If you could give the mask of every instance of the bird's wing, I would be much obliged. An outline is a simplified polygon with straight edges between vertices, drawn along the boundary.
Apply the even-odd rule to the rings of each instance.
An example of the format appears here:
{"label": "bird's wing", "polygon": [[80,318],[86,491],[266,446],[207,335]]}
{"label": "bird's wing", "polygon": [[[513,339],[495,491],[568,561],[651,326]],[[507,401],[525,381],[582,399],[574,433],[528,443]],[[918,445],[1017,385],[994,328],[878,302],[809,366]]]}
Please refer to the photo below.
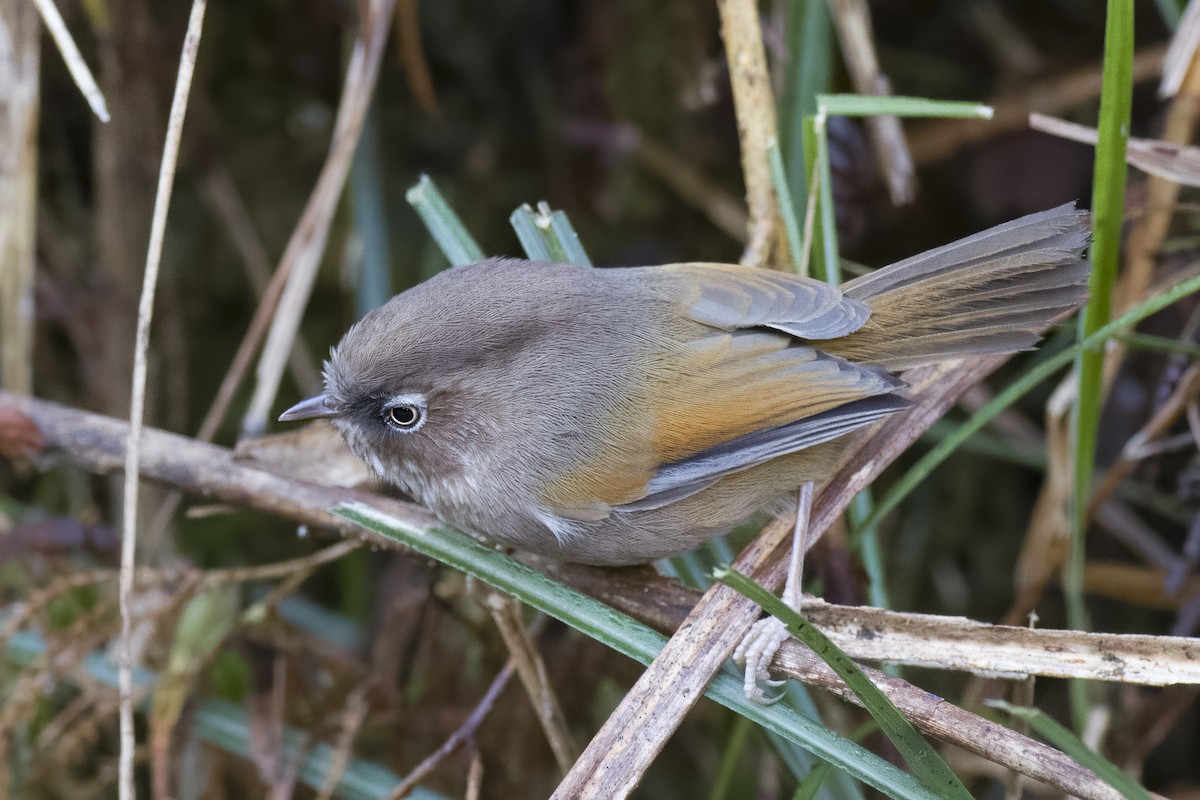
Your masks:
{"label": "bird's wing", "polygon": [[787,424],[748,433],[679,461],[667,464],[657,469],[648,484],[646,497],[613,507],[618,511],[638,511],[658,508],[691,496],[713,485],[722,478],[754,467],[776,458],[832,440],[910,406],[910,402],[898,395],[879,395],[854,401],[833,409]]}
{"label": "bird's wing", "polygon": [[772,328],[804,340],[823,340],[844,336],[861,328],[871,314],[869,308],[861,302],[844,297],[839,288],[823,282],[790,274],[741,266],[709,263],[684,263],[655,268],[652,273],[662,292],[680,304],[680,313],[699,323],[727,331],[757,327]]}
{"label": "bird's wing", "polygon": [[870,312],[862,304],[843,298],[837,288],[791,276],[732,266],[688,264],[653,269],[657,295],[675,309],[675,324],[665,326],[643,365],[645,396],[628,398],[640,425],[614,426],[608,449],[553,480],[542,493],[546,504],[564,517],[599,519],[613,509],[630,510],[659,507],[696,493],[727,476],[840,436],[908,405],[894,394],[904,384],[888,372],[829,355],[806,342],[845,335],[861,326]]}

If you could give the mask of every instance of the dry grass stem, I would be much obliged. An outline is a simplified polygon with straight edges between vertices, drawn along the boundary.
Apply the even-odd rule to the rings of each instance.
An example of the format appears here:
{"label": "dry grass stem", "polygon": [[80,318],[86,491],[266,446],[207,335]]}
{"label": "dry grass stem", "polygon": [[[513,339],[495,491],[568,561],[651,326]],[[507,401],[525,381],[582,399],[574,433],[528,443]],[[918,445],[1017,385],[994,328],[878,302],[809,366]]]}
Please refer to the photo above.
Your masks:
{"label": "dry grass stem", "polygon": [[[946,669],[987,676],[1015,679],[1031,676],[1113,681],[1143,685],[1200,684],[1200,640],[1173,636],[1115,635],[985,624],[959,617],[896,613],[875,609],[835,606],[816,600],[805,599],[804,614],[852,658],[869,661],[880,661],[936,669]],[[785,647],[799,647],[798,643],[790,642]]]}
{"label": "dry grass stem", "polygon": [[1159,89],[1159,97],[1163,99],[1174,96],[1179,93],[1196,58],[1197,50],[1200,45],[1200,4],[1189,3],[1175,30],[1169,47],[1162,60],[1162,77]]}
{"label": "dry grass stem", "polygon": [[62,56],[72,78],[94,113],[103,122],[109,122],[110,116],[103,94],[90,70],[82,57],[53,0],[33,0],[33,4],[41,16],[46,27]]}
{"label": "dry grass stem", "polygon": [[748,211],[746,247],[740,262],[754,267],[770,264],[775,249],[782,239],[783,231],[778,218],[779,211],[769,164],[768,149],[777,132],[776,110],[766,58],[757,3],[753,0],[718,0],[722,37],[724,41],[740,141]]}
{"label": "dry grass stem", "polygon": [[166,225],[188,97],[190,91],[206,7],[206,0],[194,0],[184,41],[161,162],[141,297],[139,302],[132,377],[130,420],[126,452],[119,598],[122,620],[119,652],[120,730],[119,792],[122,800],[132,800],[136,795],[133,772],[135,744],[133,721],[133,698],[132,671],[134,659],[132,636],[133,591],[140,467],[140,446],[143,423],[150,328]]}
{"label": "dry grass stem", "polygon": [[[875,47],[869,8],[865,0],[831,0],[830,5],[844,61],[856,91],[863,95],[886,97],[892,94],[890,82],[880,69]],[[916,175],[911,152],[899,119],[894,116],[870,116],[866,120],[872,147],[879,164],[892,201],[896,205],[903,205],[912,201],[916,192]]]}
{"label": "dry grass stem", "polygon": [[264,430],[305,308],[308,302],[325,247],[330,227],[340,199],[376,83],[380,64],[388,37],[395,0],[371,0],[358,6],[364,13],[360,20],[359,31],[348,66],[329,153],[307,204],[282,256],[277,272],[286,276],[286,283],[275,311],[257,369],[257,383],[242,425],[244,435],[256,436]]}
{"label": "dry grass stem", "polygon": [[544,662],[532,638],[520,618],[521,604],[499,593],[489,592],[486,598],[486,605],[510,655],[561,772],[565,775],[578,756],[579,750],[571,734],[556,693],[550,684]]}
{"label": "dry grass stem", "polygon": [[[1200,185],[1200,148],[1163,140],[1129,137],[1126,158],[1129,164],[1153,176],[1158,177],[1175,184],[1194,186]],[[1032,129],[1072,141],[1095,146],[1098,141],[1099,135],[1097,129],[1038,113],[1032,113],[1028,121]],[[1169,221],[1174,209],[1174,203],[1178,190],[1177,185],[1172,195],[1147,203],[1146,215],[1164,216]],[[1189,113],[1194,117],[1194,109],[1189,109]]]}
{"label": "dry grass stem", "polygon": [[22,2],[5,2],[0,8],[0,66],[0,385],[9,390],[26,393],[32,390],[34,314],[34,294],[38,153],[40,44],[38,19],[32,7]]}

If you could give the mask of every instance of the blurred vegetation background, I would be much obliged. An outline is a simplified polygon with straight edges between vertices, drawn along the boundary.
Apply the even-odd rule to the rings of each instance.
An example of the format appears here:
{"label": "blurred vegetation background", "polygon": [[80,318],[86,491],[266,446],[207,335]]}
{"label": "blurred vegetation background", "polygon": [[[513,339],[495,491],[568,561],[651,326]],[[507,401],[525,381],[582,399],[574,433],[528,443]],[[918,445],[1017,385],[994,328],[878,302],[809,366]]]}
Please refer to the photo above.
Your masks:
{"label": "blurred vegetation background", "polygon": [[[522,255],[508,217],[518,205],[545,200],[568,213],[594,263],[603,267],[738,259],[745,245],[745,204],[737,129],[716,4],[681,0],[398,0],[378,82],[277,410],[314,391],[325,352],[363,311],[448,265],[404,196],[423,174],[430,175],[488,254]],[[185,502],[169,524],[144,526],[138,560],[158,571],[156,589],[142,593],[146,663],[173,677],[181,718],[169,747],[175,797],[317,796],[278,749],[279,724],[354,756],[363,798],[407,773],[464,722],[507,657],[475,586],[418,556],[356,550],[284,589],[252,621],[238,615],[278,585],[250,574],[198,594],[180,587],[203,571],[265,565],[317,553],[330,539],[267,515]],[[208,12],[169,223],[152,350],[149,424],[195,435],[325,163],[361,7],[345,0],[213,2]],[[875,267],[1019,215],[1091,196],[1092,149],[1028,130],[1024,116],[1033,108],[1091,125],[1096,121],[1105,19],[1102,0],[876,0],[870,4],[878,59],[896,94],[994,103],[995,121],[906,121],[919,186],[912,204],[893,206],[860,122],[830,120],[831,156],[842,257]],[[166,118],[188,7],[142,0],[65,0],[59,5],[105,94],[113,121],[97,122],[44,34],[36,153],[36,316],[32,390],[37,395],[122,418],[128,414],[134,321]],[[115,631],[115,584],[76,578],[116,566],[119,485],[64,464],[42,473],[0,459],[0,641],[31,646],[27,660],[0,665],[0,795],[34,798],[112,797],[116,741],[115,693],[81,668]],[[1041,426],[1048,385],[936,472],[880,531],[891,607],[1000,622],[1014,605],[1014,575],[1046,464]],[[1177,554],[1188,578],[1174,594],[1162,590],[1162,574],[1108,529],[1090,538],[1089,600],[1098,631],[1193,634],[1200,618],[1194,443],[1145,458],[1123,489],[1141,524]],[[702,701],[638,789],[638,797],[790,798],[797,782],[768,740],[720,708]],[[759,8],[779,111],[779,138],[794,196],[805,196],[799,126],[817,91],[851,91],[829,10],[818,0],[766,0]],[[1200,797],[1200,721],[1193,690],[1106,687],[1114,718],[1104,751],[1171,798]],[[477,762],[484,798],[546,797],[560,775],[525,694],[512,682],[465,746],[439,763],[421,784],[434,794],[461,796]],[[585,742],[640,672],[634,664],[551,621],[536,640],[574,736]],[[1153,350],[1128,358],[1112,389],[1099,438],[1100,463],[1108,463],[1171,392],[1193,357]],[[1161,136],[1167,105],[1157,98],[1158,62],[1180,10],[1169,0],[1136,2],[1134,135]],[[831,602],[866,603],[868,580],[852,542],[832,531],[809,561],[818,586]],[[1186,193],[1155,263],[1163,275],[1197,261],[1195,200]],[[1144,330],[1195,345],[1194,303],[1185,302],[1151,320]],[[1005,796],[987,762],[964,756],[951,761],[977,797]],[[171,672],[172,643],[188,618],[216,638]],[[946,697],[962,697],[967,677],[907,671],[906,677]],[[252,386],[246,381],[214,436],[232,447]],[[818,697],[824,720],[844,733],[862,721],[861,712]],[[1065,626],[1061,597],[1053,584],[1037,601],[1041,627]],[[212,747],[204,725],[239,727],[248,746]],[[1038,705],[1066,718],[1066,691],[1044,680]],[[1131,220],[1145,211],[1145,177],[1132,172],[1126,208]],[[146,520],[170,500],[165,490],[149,491]],[[36,632],[47,655],[16,633]],[[1019,367],[1007,367],[991,383],[1000,387]],[[13,16],[25,0],[0,0]]]}

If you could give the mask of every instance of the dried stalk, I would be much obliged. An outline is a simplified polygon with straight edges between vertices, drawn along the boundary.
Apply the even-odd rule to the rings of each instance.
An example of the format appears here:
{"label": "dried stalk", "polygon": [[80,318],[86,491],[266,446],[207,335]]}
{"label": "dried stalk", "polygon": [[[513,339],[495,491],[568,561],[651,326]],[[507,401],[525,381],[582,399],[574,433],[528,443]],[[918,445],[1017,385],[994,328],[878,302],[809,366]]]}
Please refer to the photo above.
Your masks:
{"label": "dried stalk", "polygon": [[739,135],[749,217],[747,223],[747,245],[740,262],[752,266],[768,265],[782,235],[777,200],[770,172],[768,149],[776,135],[777,125],[775,105],[763,42],[757,2],[753,0],[717,0],[731,82]]}
{"label": "dried stalk", "polygon": [[139,304],[133,363],[130,418],[125,464],[125,477],[119,597],[121,617],[119,660],[120,726],[119,794],[122,800],[133,800],[136,796],[133,771],[135,752],[132,673],[134,658],[132,634],[133,592],[139,486],[140,448],[143,424],[150,327],[166,225],[184,120],[206,8],[206,0],[194,0],[183,45],[161,163],[141,298]]}
{"label": "dried stalk", "polygon": [[35,219],[37,183],[40,42],[37,16],[29,5],[22,2],[5,2],[0,8],[0,40],[8,44],[0,49],[0,386],[12,391],[29,392],[32,387],[33,340],[34,321]]}

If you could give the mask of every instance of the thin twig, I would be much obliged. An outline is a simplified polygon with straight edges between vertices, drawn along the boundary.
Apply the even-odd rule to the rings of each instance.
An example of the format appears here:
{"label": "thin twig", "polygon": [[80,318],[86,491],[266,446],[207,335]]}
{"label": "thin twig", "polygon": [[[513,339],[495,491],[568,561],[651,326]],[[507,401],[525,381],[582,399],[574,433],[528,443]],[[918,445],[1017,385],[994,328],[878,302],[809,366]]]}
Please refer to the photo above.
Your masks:
{"label": "thin twig", "polygon": [[404,797],[445,758],[453,752],[465,741],[472,739],[515,671],[515,664],[510,660],[497,675],[483,697],[472,712],[439,748],[427,757],[392,791],[386,800],[400,800]]}
{"label": "thin twig", "polygon": [[103,94],[90,70],[80,53],[57,8],[51,0],[32,0],[61,54],[72,78],[95,114],[103,122],[109,122],[110,116]]}
{"label": "thin twig", "polygon": [[133,771],[135,751],[132,672],[134,657],[132,637],[133,591],[136,544],[141,435],[143,426],[149,335],[168,212],[178,157],[180,140],[202,29],[207,0],[194,0],[184,41],[168,124],[157,189],[142,291],[139,303],[132,378],[130,420],[126,453],[119,599],[121,616],[121,630],[119,654],[120,732],[119,793],[122,800],[133,800],[136,796]]}

